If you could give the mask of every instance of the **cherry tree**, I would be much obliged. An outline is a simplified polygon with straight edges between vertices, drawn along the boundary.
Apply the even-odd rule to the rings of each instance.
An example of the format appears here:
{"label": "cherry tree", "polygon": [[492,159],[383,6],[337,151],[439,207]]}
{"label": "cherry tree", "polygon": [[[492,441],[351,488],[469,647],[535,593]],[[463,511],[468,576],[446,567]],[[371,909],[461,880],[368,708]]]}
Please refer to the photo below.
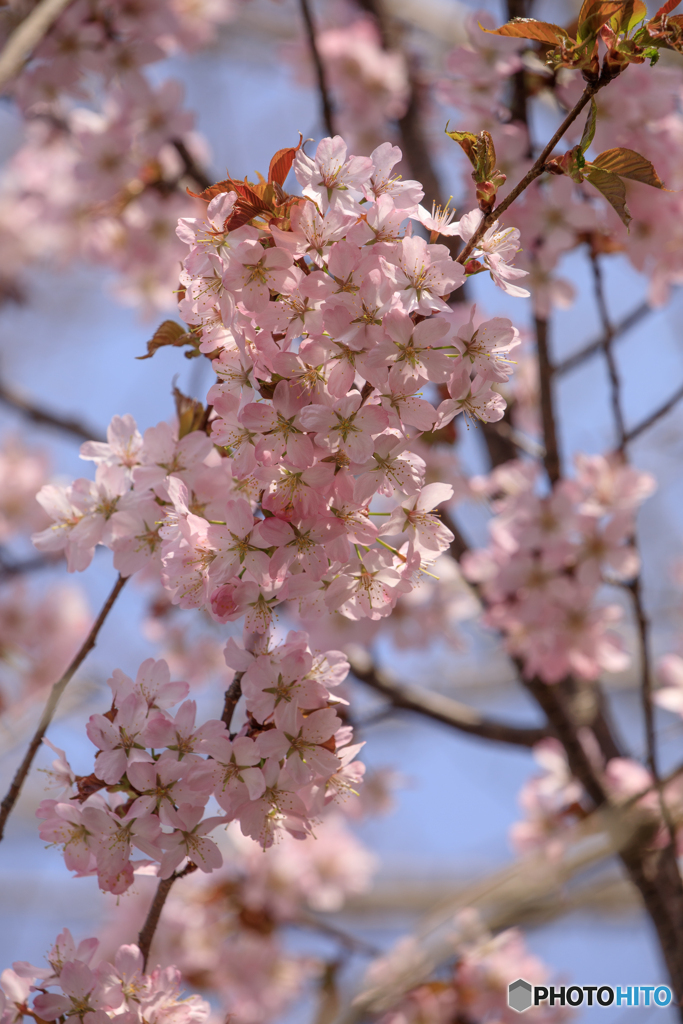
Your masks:
{"label": "cherry tree", "polygon": [[[323,129],[318,140],[290,139],[253,177],[215,180],[180,84],[147,71],[167,57],[208,47],[241,10],[226,1],[43,0],[8,6],[0,83],[23,121],[22,140],[0,177],[2,295],[30,300],[31,272],[45,265],[97,261],[113,273],[115,295],[157,319],[176,296],[177,314],[156,326],[141,360],[173,347],[212,375],[201,401],[174,386],[175,416],[156,424],[113,413],[104,437],[0,384],[0,402],[78,442],[85,475],[69,482],[53,477],[46,454],[19,437],[6,438],[0,456],[0,635],[12,670],[0,679],[3,717],[27,736],[0,809],[0,840],[42,746],[55,753],[34,832],[74,874],[74,893],[87,877],[121,901],[96,939],[60,931],[42,967],[18,958],[0,977],[1,1021],[205,1021],[220,1014],[244,1024],[275,1021],[314,991],[316,1022],[376,1020],[384,1024],[511,1019],[506,986],[518,977],[544,984],[554,972],[529,952],[520,927],[525,908],[593,864],[616,858],[646,910],[675,1004],[683,1004],[682,768],[662,750],[660,713],[683,714],[683,662],[675,641],[657,661],[638,513],[659,482],[639,464],[636,446],[683,398],[680,386],[638,422],[627,415],[617,341],[681,283],[682,18],[672,0],[655,12],[638,0],[585,0],[572,26],[536,21],[524,0],[510,0],[502,27],[482,13],[462,21],[463,42],[431,65],[389,3],[371,0],[336,7],[300,1],[300,34],[282,54],[294,74],[315,86]],[[366,771],[361,748],[374,742],[358,687],[382,696],[381,716],[405,710],[482,740],[532,751],[537,767],[519,795],[522,817],[511,830],[515,862],[390,946],[378,947],[322,917],[370,887],[377,861],[352,831],[355,820],[381,814],[391,800],[391,774]],[[537,713],[526,723],[491,716],[425,685],[392,677],[385,651],[461,644],[463,619],[476,620],[479,638],[499,653]],[[48,736],[57,710],[109,618],[135,585],[148,602],[147,633],[158,649],[130,675],[113,663],[92,707],[75,706],[91,755],[85,774]],[[605,362],[613,441],[603,452],[566,451],[558,392],[563,374],[598,355]],[[602,334],[559,362],[552,343],[553,310],[575,302],[575,284],[563,275],[569,254],[584,260]],[[74,575],[88,571],[99,551],[117,579],[91,622],[80,589],[63,583],[37,597],[29,576],[57,566]],[[644,756],[618,736],[606,678],[632,669],[637,678]],[[618,320],[604,281],[617,254],[647,281],[648,300]],[[435,123],[458,180],[458,207],[444,201],[432,136]],[[302,956],[286,940],[296,926],[335,946],[334,956]],[[467,527],[472,505],[487,509],[486,540]],[[475,435],[486,469],[468,473],[466,447]],[[557,1018],[562,1008],[542,1005],[535,1018]],[[486,312],[500,297],[511,317]]]}

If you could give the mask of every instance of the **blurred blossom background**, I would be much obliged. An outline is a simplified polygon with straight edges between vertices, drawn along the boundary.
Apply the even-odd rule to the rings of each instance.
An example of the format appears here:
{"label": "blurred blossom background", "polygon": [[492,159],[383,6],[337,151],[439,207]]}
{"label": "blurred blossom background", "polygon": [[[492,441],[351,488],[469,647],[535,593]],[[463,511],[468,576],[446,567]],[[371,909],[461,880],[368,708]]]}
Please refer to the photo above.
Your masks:
{"label": "blurred blossom background", "polygon": [[[296,0],[151,0],[141,5],[112,3],[123,43],[108,50],[94,36],[72,43],[86,0],[76,0],[41,44],[45,50],[0,100],[0,775],[5,792],[48,692],[86,634],[116,577],[108,552],[100,546],[86,572],[68,575],[63,557],[36,554],[29,537],[50,522],[33,496],[45,484],[92,475],[78,453],[84,439],[103,439],[112,416],[131,413],[141,430],[175,417],[173,387],[202,402],[215,377],[209,363],[170,346],[139,362],[159,322],[177,318],[178,274],[186,249],[174,235],[177,218],[202,215],[191,168],[202,168],[209,181],[265,174],[275,150],[327,135],[301,7]],[[226,862],[218,874],[178,882],[154,950],[160,963],[180,963],[186,989],[204,993],[217,1020],[232,1012],[236,1024],[330,1024],[378,951],[386,951],[436,907],[466,905],[469,889],[533,849],[540,777],[562,786],[556,751],[494,743],[394,706],[352,674],[344,685],[367,771],[362,791],[301,845],[288,836],[265,854],[233,824],[218,840]],[[606,205],[557,176],[536,203],[528,196],[504,218],[522,232],[517,265],[529,271],[530,299],[506,295],[484,272],[468,279],[463,323],[473,302],[480,317],[510,317],[522,334],[511,381],[503,386],[512,410],[498,434],[460,416],[439,456],[456,494],[447,511],[473,548],[487,547],[494,489],[485,484],[497,438],[511,459],[533,460],[543,445],[534,350],[537,321],[549,322],[560,455],[569,475],[575,454],[601,455],[615,447],[608,369],[600,351],[572,360],[603,333],[588,250],[600,256],[607,305],[616,324],[636,313],[614,343],[628,428],[642,422],[683,384],[681,195],[630,185],[630,234]],[[491,132],[508,190],[529,165],[526,129],[520,124],[514,83],[526,82],[528,132],[536,153],[578,95],[577,72],[552,75],[531,43],[486,36],[478,25],[500,25],[516,12],[570,27],[581,4],[568,0],[515,4],[445,0],[383,0],[390,38],[383,40],[374,5],[354,0],[318,0],[310,3],[338,130],[354,154],[367,155],[387,139],[404,149],[403,176],[423,181],[426,206],[449,199],[459,218],[475,205],[470,165],[443,128]],[[666,984],[666,976],[650,923],[616,858],[607,856],[518,913],[516,921],[440,970],[421,1004],[380,1017],[387,1024],[510,1019],[502,1001],[508,964],[527,964],[557,984]],[[522,687],[495,631],[481,622],[477,599],[453,558],[447,555],[389,619],[336,622],[328,646],[345,650],[361,676],[369,660],[392,678],[516,724],[542,725],[541,712]],[[61,928],[101,939],[105,953],[135,939],[154,881],[142,874],[122,897],[100,891],[95,877],[73,878],[59,854],[39,839],[34,818],[55,753],[42,749],[0,848],[0,967],[18,960],[39,964]],[[81,775],[92,771],[92,748],[82,724],[109,701],[106,681],[115,667],[132,676],[147,657],[167,659],[174,679],[187,679],[204,718],[218,716],[229,677],[223,657],[225,638],[241,631],[175,608],[150,574],[133,578],[61,705],[48,737]],[[638,534],[653,661],[683,654],[683,403],[677,404],[630,444],[632,464],[657,482],[638,514]],[[666,51],[656,68],[634,66],[599,101],[599,148],[627,144],[649,156],[670,189],[681,189],[683,56]],[[646,759],[635,622],[627,589],[606,583],[599,600],[624,611],[613,626],[628,657],[599,673],[618,732],[636,761]],[[678,765],[683,735],[682,715],[672,705],[655,710],[662,772]],[[615,1007],[569,1011],[574,1018],[600,1014],[605,1024],[676,1018],[676,1010]],[[452,970],[461,971],[458,991],[498,992],[498,1001],[446,1006]],[[14,0],[0,6],[0,28],[6,34],[34,4]],[[682,686],[679,661],[670,661],[657,685]],[[439,192],[421,174],[424,154],[405,147],[418,134]],[[127,61],[138,61],[135,77],[121,73]]]}

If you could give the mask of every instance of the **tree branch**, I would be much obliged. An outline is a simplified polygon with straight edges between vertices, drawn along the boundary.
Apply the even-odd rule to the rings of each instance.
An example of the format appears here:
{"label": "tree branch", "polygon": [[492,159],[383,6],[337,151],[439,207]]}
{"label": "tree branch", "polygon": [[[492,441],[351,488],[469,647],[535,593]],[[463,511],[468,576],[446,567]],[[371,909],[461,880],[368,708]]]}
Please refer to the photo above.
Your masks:
{"label": "tree branch", "polygon": [[468,734],[481,738],[529,748],[550,734],[547,729],[540,727],[520,727],[490,719],[469,706],[451,698],[432,691],[420,689],[395,681],[373,665],[365,666],[351,657],[351,666],[353,674],[358,680],[388,698],[395,708],[412,711]]}
{"label": "tree branch", "polygon": [[595,296],[603,331],[601,346],[607,365],[610,382],[610,393],[611,403],[618,441],[617,450],[623,453],[626,442],[626,432],[620,394],[620,381],[612,347],[614,336],[614,331],[607,308],[602,270],[598,255],[591,250],[590,257],[593,275],[594,289]]}
{"label": "tree branch", "polygon": [[0,401],[23,415],[32,422],[57,429],[85,441],[93,440],[100,441],[106,440],[98,430],[92,428],[76,419],[47,411],[40,408],[32,402],[0,381]]}
{"label": "tree branch", "polygon": [[541,412],[545,451],[543,460],[550,483],[554,485],[559,479],[561,475],[559,450],[552,390],[553,386],[553,370],[549,350],[549,321],[536,317],[535,322],[539,371],[539,383]]}
{"label": "tree branch", "polygon": [[[571,371],[589,358],[603,351],[604,347],[604,337],[601,336],[588,344],[577,352],[554,365],[554,375],[558,376]],[[623,335],[650,313],[653,311],[649,303],[645,302],[626,315],[623,319],[612,326],[612,341],[615,341]]]}
{"label": "tree branch", "polygon": [[305,26],[309,49],[316,73],[323,120],[327,134],[332,137],[336,135],[333,112],[329,91],[325,68],[317,46],[316,31],[310,6],[308,0],[299,0],[300,7]]}
{"label": "tree branch", "polygon": [[18,25],[9,37],[0,55],[0,89],[21,70],[23,65],[37,45],[48,32],[54,23],[72,0],[41,0],[25,19]]}
{"label": "tree branch", "polygon": [[183,162],[185,174],[192,179],[202,191],[208,188],[214,183],[205,170],[198,164],[183,139],[175,139],[171,142]]}
{"label": "tree branch", "polygon": [[545,169],[545,165],[553,150],[565,133],[601,87],[605,83],[595,85],[587,85],[582,95],[548,142],[531,168],[521,180],[491,213],[483,217],[477,230],[457,258],[457,262],[464,265],[467,261],[472,251],[488,229],[502,214]]}
{"label": "tree branch", "polygon": [[670,412],[683,397],[683,385],[671,397],[671,398],[654,412],[634,427],[625,433],[625,443],[628,444]]}
{"label": "tree branch", "polygon": [[191,861],[179,872],[175,872],[167,879],[160,880],[146,919],[138,937],[138,946],[143,956],[143,971],[146,971],[152,941],[166,900],[175,881],[192,873],[197,870],[197,865]]}
{"label": "tree branch", "polygon": [[102,608],[90,632],[79,650],[58,682],[53,685],[37,729],[30,743],[26,754],[16,773],[9,789],[0,806],[0,840],[2,840],[6,822],[15,804],[33,761],[53,717],[60,699],[66,687],[91,650],[95,647],[98,635],[127,579],[119,575],[118,579]]}

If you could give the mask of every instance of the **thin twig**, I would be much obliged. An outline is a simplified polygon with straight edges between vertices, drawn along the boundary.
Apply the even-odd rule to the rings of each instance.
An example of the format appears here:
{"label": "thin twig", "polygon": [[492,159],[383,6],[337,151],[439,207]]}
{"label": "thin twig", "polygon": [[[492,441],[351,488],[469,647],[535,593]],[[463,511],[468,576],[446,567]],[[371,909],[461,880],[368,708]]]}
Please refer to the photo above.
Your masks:
{"label": "thin twig", "polygon": [[0,89],[18,73],[35,48],[72,0],[41,0],[25,19],[18,25],[9,37],[0,55]]}
{"label": "thin twig", "polygon": [[336,135],[333,112],[329,91],[325,68],[318,49],[314,21],[308,0],[299,0],[301,11],[305,26],[311,56],[315,68],[323,120],[328,135],[332,137]]}
{"label": "thin twig", "polygon": [[552,390],[553,386],[553,370],[549,350],[549,321],[536,317],[535,323],[539,369],[539,382],[541,414],[545,449],[543,460],[549,480],[553,485],[559,480],[561,473],[560,459]]}
{"label": "thin twig", "polygon": [[[658,791],[663,818],[670,824],[663,797],[658,765],[653,700],[652,701],[653,677],[650,650],[650,625],[643,602],[641,577],[639,572],[628,586],[632,596],[638,637],[641,669],[641,697],[646,739],[646,756],[649,769]],[[612,348],[614,332],[607,306],[601,266],[597,255],[591,251],[590,257],[593,272],[594,290],[603,332],[603,351],[608,369],[610,385],[610,397],[618,442],[617,449],[625,461],[629,461],[626,449],[628,440],[622,404],[620,380]],[[637,534],[634,529],[633,545],[638,550]],[[671,841],[675,844],[675,832],[670,826]]]}
{"label": "thin twig", "polygon": [[683,385],[664,404],[634,427],[626,432],[625,437],[626,444],[628,444],[666,415],[683,399]]}
{"label": "thin twig", "polygon": [[598,255],[591,250],[590,257],[592,267],[595,296],[603,332],[601,346],[607,366],[610,382],[610,396],[613,416],[616,428],[618,441],[617,450],[623,453],[626,442],[626,431],[620,395],[620,381],[612,346],[614,338],[614,330],[608,313],[602,273],[602,269]]}
{"label": "thin twig", "polygon": [[360,660],[351,660],[352,673],[357,679],[389,699],[394,707],[418,713],[462,732],[482,738],[529,748],[551,733],[546,728],[517,726],[487,718],[479,712],[467,705],[444,695],[397,682],[373,665],[363,665]]}
{"label": "thin twig", "polygon": [[[604,337],[601,336],[588,344],[583,348],[554,365],[554,376],[559,376],[571,371],[591,357],[602,352],[604,345]],[[626,333],[646,316],[654,310],[648,302],[644,302],[612,326],[612,341],[615,341]]]}
{"label": "thin twig", "polygon": [[143,971],[146,971],[152,941],[166,900],[175,881],[192,873],[197,870],[197,865],[190,860],[184,869],[179,872],[175,872],[168,878],[160,881],[145,921],[138,937],[138,946],[143,955]]}
{"label": "thin twig", "polygon": [[29,399],[0,382],[0,401],[20,413],[33,422],[42,425],[54,428],[86,441],[92,440],[101,441],[106,439],[96,430],[78,420],[42,409]]}
{"label": "thin twig", "polygon": [[89,653],[95,646],[99,633],[127,579],[119,575],[117,581],[102,608],[90,632],[79,650],[58,682],[53,685],[37,729],[30,743],[26,754],[14,777],[9,789],[0,806],[0,840],[2,840],[6,822],[15,804],[45,734],[51,722],[61,697],[68,684]]}
{"label": "thin twig", "polygon": [[463,265],[467,262],[472,251],[488,229],[502,214],[545,169],[546,162],[557,144],[571,125],[602,86],[589,84],[575,105],[567,115],[550,140],[543,149],[534,164],[522,179],[491,213],[483,217],[477,230],[458,256],[457,261]]}

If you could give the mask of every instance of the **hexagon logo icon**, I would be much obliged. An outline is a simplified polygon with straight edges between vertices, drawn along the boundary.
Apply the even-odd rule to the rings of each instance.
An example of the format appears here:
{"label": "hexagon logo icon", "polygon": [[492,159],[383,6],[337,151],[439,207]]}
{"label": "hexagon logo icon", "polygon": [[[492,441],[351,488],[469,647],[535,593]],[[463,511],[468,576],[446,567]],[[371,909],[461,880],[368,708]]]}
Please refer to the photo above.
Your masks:
{"label": "hexagon logo icon", "polygon": [[523,979],[520,978],[509,984],[508,991],[508,1003],[509,1007],[520,1013],[529,1009],[532,1004],[532,985]]}

